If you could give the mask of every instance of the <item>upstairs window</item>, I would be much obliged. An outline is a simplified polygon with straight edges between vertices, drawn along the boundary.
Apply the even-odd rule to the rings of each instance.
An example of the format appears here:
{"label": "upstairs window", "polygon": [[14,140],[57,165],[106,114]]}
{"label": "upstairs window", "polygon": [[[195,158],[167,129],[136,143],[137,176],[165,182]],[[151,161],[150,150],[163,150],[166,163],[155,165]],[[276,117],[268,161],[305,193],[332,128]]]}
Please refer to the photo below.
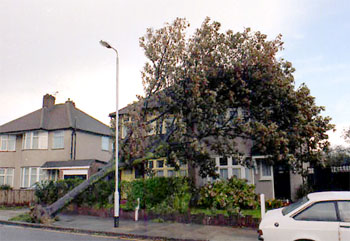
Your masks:
{"label": "upstairs window", "polygon": [[0,151],[15,151],[16,140],[16,136],[14,135],[1,135],[0,138]]}
{"label": "upstairs window", "polygon": [[64,131],[57,131],[53,132],[53,141],[52,148],[55,149],[63,149],[64,147]]}
{"label": "upstairs window", "polygon": [[26,132],[24,136],[23,147],[23,149],[48,149],[48,132],[42,131],[34,131],[30,132]]}
{"label": "upstairs window", "polygon": [[110,142],[110,138],[106,136],[102,136],[102,147],[101,145],[102,150],[107,151],[109,151]]}

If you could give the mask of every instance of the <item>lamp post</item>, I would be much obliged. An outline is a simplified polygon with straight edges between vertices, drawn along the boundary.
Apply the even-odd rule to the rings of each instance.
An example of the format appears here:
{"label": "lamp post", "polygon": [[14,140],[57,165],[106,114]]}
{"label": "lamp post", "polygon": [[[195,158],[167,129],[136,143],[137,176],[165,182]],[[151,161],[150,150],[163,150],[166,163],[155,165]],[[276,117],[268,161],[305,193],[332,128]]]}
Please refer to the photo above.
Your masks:
{"label": "lamp post", "polygon": [[119,131],[118,124],[119,126],[119,112],[118,108],[119,88],[119,81],[118,77],[119,73],[119,58],[118,51],[108,43],[102,40],[100,40],[100,44],[105,47],[114,50],[116,54],[116,119],[115,126],[116,124],[115,140],[116,144],[115,149],[115,185],[114,206],[114,227],[119,227],[119,189],[118,191],[119,173],[118,165],[119,159],[119,152],[118,154],[119,145],[118,141]]}

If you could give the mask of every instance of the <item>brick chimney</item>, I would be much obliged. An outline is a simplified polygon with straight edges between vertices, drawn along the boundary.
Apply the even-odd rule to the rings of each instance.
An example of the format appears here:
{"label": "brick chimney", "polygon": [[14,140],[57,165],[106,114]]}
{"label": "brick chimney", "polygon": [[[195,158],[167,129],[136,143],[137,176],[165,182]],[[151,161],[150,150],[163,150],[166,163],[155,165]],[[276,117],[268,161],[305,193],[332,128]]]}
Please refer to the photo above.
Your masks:
{"label": "brick chimney", "polygon": [[43,108],[46,107],[46,108],[50,108],[54,106],[55,104],[55,97],[51,95],[47,94],[45,96],[44,94],[43,101]]}

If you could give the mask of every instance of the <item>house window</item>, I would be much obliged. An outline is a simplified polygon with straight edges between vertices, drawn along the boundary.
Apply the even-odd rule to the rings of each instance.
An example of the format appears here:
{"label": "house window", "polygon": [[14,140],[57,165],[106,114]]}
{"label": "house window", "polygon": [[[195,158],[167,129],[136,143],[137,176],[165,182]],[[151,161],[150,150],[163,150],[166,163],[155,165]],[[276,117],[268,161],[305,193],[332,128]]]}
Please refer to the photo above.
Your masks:
{"label": "house window", "polygon": [[48,132],[42,131],[34,131],[30,132],[26,132],[24,136],[23,149],[47,149],[48,147]]}
{"label": "house window", "polygon": [[148,164],[148,168],[152,169],[154,167],[153,162],[154,161],[149,161]]}
{"label": "house window", "polygon": [[164,166],[164,161],[162,160],[158,160],[157,163],[157,167],[159,168],[163,168]]}
{"label": "house window", "polygon": [[156,176],[159,177],[163,177],[164,175],[164,171],[163,170],[159,170],[156,172]]}
{"label": "house window", "polygon": [[[218,172],[220,179],[228,179],[234,177],[241,179],[246,179],[249,184],[253,184],[254,180],[253,181],[252,169],[250,168],[245,167],[239,164],[239,159],[232,157],[217,157],[213,158],[215,163],[218,168]],[[213,179],[211,178],[207,178],[208,183],[213,181]]]}
{"label": "house window", "polygon": [[268,164],[265,160],[260,160],[260,179],[263,180],[272,180],[272,166]]}
{"label": "house window", "polygon": [[180,176],[187,176],[187,171],[185,170],[180,170]]}
{"label": "house window", "polygon": [[59,174],[59,170],[57,169],[49,169],[51,170],[47,170],[48,180],[57,181],[58,179]]}
{"label": "house window", "polygon": [[0,185],[8,185],[13,186],[13,182],[14,168],[0,168]]}
{"label": "house window", "polygon": [[52,148],[55,149],[63,149],[64,147],[64,131],[57,131],[53,132],[53,144]]}
{"label": "house window", "polygon": [[47,179],[47,174],[45,171],[38,167],[24,167],[22,168],[21,169],[21,186],[22,188],[26,188],[33,187],[35,183]]}
{"label": "house window", "polygon": [[220,166],[227,166],[228,164],[228,158],[226,157],[220,157],[219,162],[220,160]]}
{"label": "house window", "polygon": [[109,151],[110,142],[110,138],[106,136],[102,136],[102,150],[107,151]]}
{"label": "house window", "polygon": [[223,179],[228,179],[228,169],[224,168],[223,168],[221,169],[220,170],[220,178]]}
{"label": "house window", "polygon": [[232,176],[236,177],[237,178],[241,178],[242,174],[241,176],[242,170],[241,168],[232,168]]}
{"label": "house window", "polygon": [[1,135],[0,142],[0,151],[15,151],[16,137],[15,135]]}
{"label": "house window", "polygon": [[176,176],[175,175],[175,174],[174,170],[168,170],[167,172],[167,176],[170,177]]}

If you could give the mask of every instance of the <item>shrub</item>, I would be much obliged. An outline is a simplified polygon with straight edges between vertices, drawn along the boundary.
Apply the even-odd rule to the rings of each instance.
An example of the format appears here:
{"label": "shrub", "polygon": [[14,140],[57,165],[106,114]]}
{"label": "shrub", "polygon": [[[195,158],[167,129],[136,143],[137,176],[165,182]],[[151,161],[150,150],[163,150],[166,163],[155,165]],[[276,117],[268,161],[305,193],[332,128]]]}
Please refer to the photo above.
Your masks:
{"label": "shrub", "polygon": [[190,185],[187,178],[174,177],[170,178],[162,177],[155,177],[153,178],[137,180],[130,182],[122,182],[122,192],[121,196],[125,197],[127,201],[125,207],[128,210],[134,210],[137,204],[137,198],[140,198],[140,207],[148,209],[158,213],[168,213],[173,211],[184,212],[188,210],[189,204],[191,198]]}
{"label": "shrub", "polygon": [[205,208],[230,209],[240,208],[243,209],[252,209],[258,207],[258,197],[255,193],[254,189],[255,189],[254,185],[249,185],[245,180],[241,179],[237,179],[235,176],[227,180],[219,180],[213,183],[205,185],[201,188],[200,193],[199,205]]}
{"label": "shrub", "polygon": [[[100,180],[87,188],[84,192],[77,196],[73,201],[73,203],[79,206],[85,205],[88,206],[94,206],[98,208],[105,207],[109,207],[111,202],[113,204],[113,195],[115,188],[115,181],[113,180],[108,181],[104,180]],[[45,181],[38,183],[35,188],[35,195],[38,203],[44,205],[49,205],[53,203],[63,196],[68,192],[81,183],[84,180],[78,179],[66,179],[68,180],[50,181]]]}
{"label": "shrub", "polygon": [[0,185],[0,190],[12,190],[12,187],[10,185],[4,184],[5,185]]}

